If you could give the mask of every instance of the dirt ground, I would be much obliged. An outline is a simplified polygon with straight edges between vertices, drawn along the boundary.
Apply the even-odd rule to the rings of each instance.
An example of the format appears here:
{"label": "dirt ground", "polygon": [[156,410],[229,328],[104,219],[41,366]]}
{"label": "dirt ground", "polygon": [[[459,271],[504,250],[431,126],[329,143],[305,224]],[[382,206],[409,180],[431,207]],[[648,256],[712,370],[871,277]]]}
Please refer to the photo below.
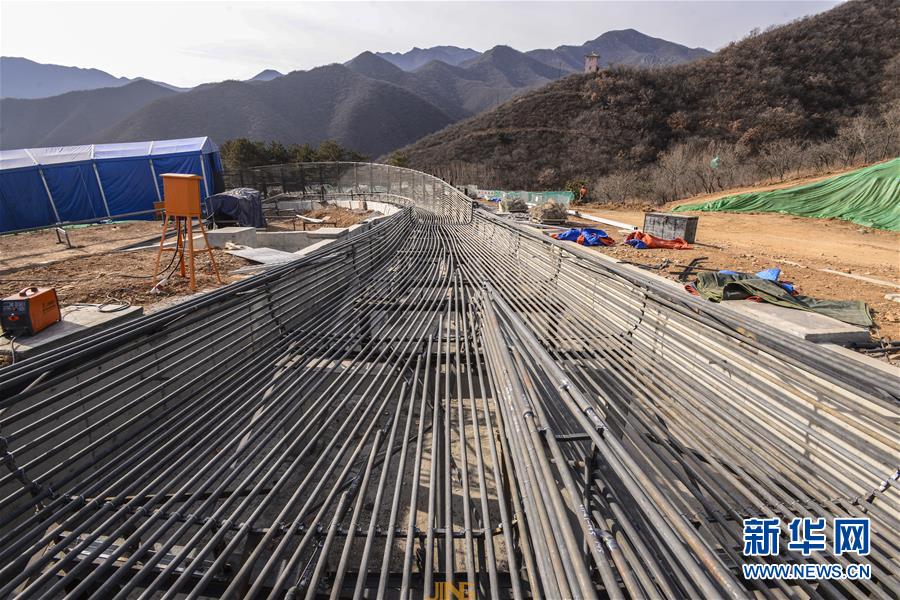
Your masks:
{"label": "dirt ground", "polygon": [[373,215],[374,211],[362,210],[354,210],[333,206],[328,206],[314,209],[303,214],[303,216],[318,219],[322,219],[326,222],[322,224],[305,223],[301,220],[290,217],[268,219],[268,230],[304,230],[311,231],[323,227],[349,227],[361,222]]}
{"label": "dirt ground", "polygon": [[[597,250],[623,260],[656,266],[668,259],[671,264],[657,271],[676,280],[678,272],[694,258],[706,257],[701,267],[753,272],[772,267],[782,268],[782,280],[793,282],[801,294],[827,299],[864,301],[873,309],[876,326],[873,337],[900,340],[900,303],[885,299],[885,294],[898,293],[900,289],[875,284],[821,271],[825,268],[900,284],[900,233],[873,229],[840,220],[806,218],[775,214],[709,213],[685,213],[699,216],[696,245],[691,250],[636,250],[622,244]],[[616,209],[594,205],[576,207],[582,212],[639,226],[643,224],[644,212],[638,209]],[[575,220],[579,225],[603,228],[620,243],[626,234],[597,223]]]}
{"label": "dirt ground", "polygon": [[[55,287],[61,304],[119,302],[124,301],[136,305],[151,305],[169,298],[190,295],[189,280],[181,277],[174,263],[175,274],[159,289],[159,293],[150,293],[151,282],[157,251],[148,249],[129,252],[120,252],[78,257],[47,265],[35,265],[18,270],[13,273],[0,274],[0,294],[7,296],[29,285],[44,287]],[[218,286],[207,253],[198,253],[196,257],[196,276],[198,289],[209,289]],[[215,259],[224,284],[240,278],[228,275],[229,271],[245,266],[250,262],[218,250],[214,250]],[[171,260],[171,252],[163,256],[162,268]]]}
{"label": "dirt ground", "polygon": [[47,230],[11,235],[0,236],[0,275],[21,266],[39,263],[47,263],[70,258],[82,257],[116,249],[146,240],[158,240],[161,233],[161,221],[129,221],[131,222],[115,223],[71,228],[67,229],[69,240],[75,248],[70,249],[63,243],[59,243],[55,230]]}
{"label": "dirt ground", "polygon": [[[82,247],[81,253],[69,258],[49,263],[20,266],[10,271],[0,272],[0,297],[11,295],[30,285],[55,288],[63,311],[69,306],[82,303],[126,303],[145,306],[145,313],[153,311],[156,306],[167,307],[192,294],[187,277],[181,278],[176,262],[164,273],[174,273],[164,285],[159,286],[157,293],[151,293],[151,281],[157,253],[155,249],[139,250],[127,252],[102,251],[93,255],[84,255],[88,251]],[[244,277],[229,275],[231,271],[250,264],[250,262],[218,250],[213,250],[215,259],[224,285]],[[206,253],[197,253],[195,267],[197,290],[208,290],[219,286]],[[165,267],[171,259],[171,253],[165,253],[161,267]],[[0,359],[0,367],[7,365],[10,357],[3,355]],[[109,246],[96,240],[92,248]],[[38,261],[54,254],[37,255]],[[130,238],[124,238],[124,244],[128,243]],[[137,236],[138,241],[146,237]],[[113,237],[119,235],[113,230]]]}

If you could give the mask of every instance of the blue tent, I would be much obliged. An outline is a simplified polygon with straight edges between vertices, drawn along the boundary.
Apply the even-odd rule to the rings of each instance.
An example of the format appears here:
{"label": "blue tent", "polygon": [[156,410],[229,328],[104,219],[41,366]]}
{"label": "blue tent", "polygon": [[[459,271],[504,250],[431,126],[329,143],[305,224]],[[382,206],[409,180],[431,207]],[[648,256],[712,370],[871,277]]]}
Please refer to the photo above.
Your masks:
{"label": "blue tent", "polygon": [[134,218],[147,217],[153,212],[153,203],[161,200],[163,187],[161,175],[165,173],[189,173],[203,177],[202,194],[207,197],[218,192],[216,181],[221,181],[222,167],[217,146],[207,137],[187,139],[12,150],[0,151],[0,232],[7,232],[62,223],[128,217]]}

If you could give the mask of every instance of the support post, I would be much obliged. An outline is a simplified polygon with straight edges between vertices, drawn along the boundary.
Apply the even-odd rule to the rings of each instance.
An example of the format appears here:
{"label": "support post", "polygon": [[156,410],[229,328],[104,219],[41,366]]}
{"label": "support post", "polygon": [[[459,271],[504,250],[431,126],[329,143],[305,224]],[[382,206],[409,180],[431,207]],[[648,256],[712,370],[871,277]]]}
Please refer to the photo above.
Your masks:
{"label": "support post", "polygon": [[39,166],[38,171],[49,200],[52,209],[57,223],[61,223],[61,219],[56,207],[55,203],[48,184],[43,171]]}
{"label": "support post", "polygon": [[111,214],[108,205],[107,201],[97,166],[95,162],[92,163],[93,170],[97,181],[101,196],[107,216],[111,218]]}

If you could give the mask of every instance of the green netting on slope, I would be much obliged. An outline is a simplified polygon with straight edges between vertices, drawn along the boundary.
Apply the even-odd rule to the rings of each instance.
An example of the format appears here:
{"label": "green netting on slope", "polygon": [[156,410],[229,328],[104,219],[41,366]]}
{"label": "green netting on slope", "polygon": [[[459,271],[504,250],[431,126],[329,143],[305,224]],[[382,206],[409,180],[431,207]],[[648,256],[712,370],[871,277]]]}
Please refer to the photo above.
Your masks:
{"label": "green netting on slope", "polygon": [[869,227],[896,231],[900,231],[900,157],[893,160],[828,179],[790,188],[734,195],[703,203],[678,206],[673,211],[736,212],[775,212],[806,217],[839,218]]}

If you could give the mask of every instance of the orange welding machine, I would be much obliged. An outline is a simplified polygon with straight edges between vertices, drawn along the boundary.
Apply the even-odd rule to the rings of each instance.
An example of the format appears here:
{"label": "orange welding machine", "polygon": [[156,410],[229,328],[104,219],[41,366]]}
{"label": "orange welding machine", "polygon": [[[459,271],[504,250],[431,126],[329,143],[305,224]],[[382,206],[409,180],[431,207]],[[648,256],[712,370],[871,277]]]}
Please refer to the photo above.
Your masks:
{"label": "orange welding machine", "polygon": [[46,288],[30,287],[22,290],[18,293],[0,300],[0,323],[5,334],[16,336],[30,336],[61,320],[61,314],[55,288]]}

